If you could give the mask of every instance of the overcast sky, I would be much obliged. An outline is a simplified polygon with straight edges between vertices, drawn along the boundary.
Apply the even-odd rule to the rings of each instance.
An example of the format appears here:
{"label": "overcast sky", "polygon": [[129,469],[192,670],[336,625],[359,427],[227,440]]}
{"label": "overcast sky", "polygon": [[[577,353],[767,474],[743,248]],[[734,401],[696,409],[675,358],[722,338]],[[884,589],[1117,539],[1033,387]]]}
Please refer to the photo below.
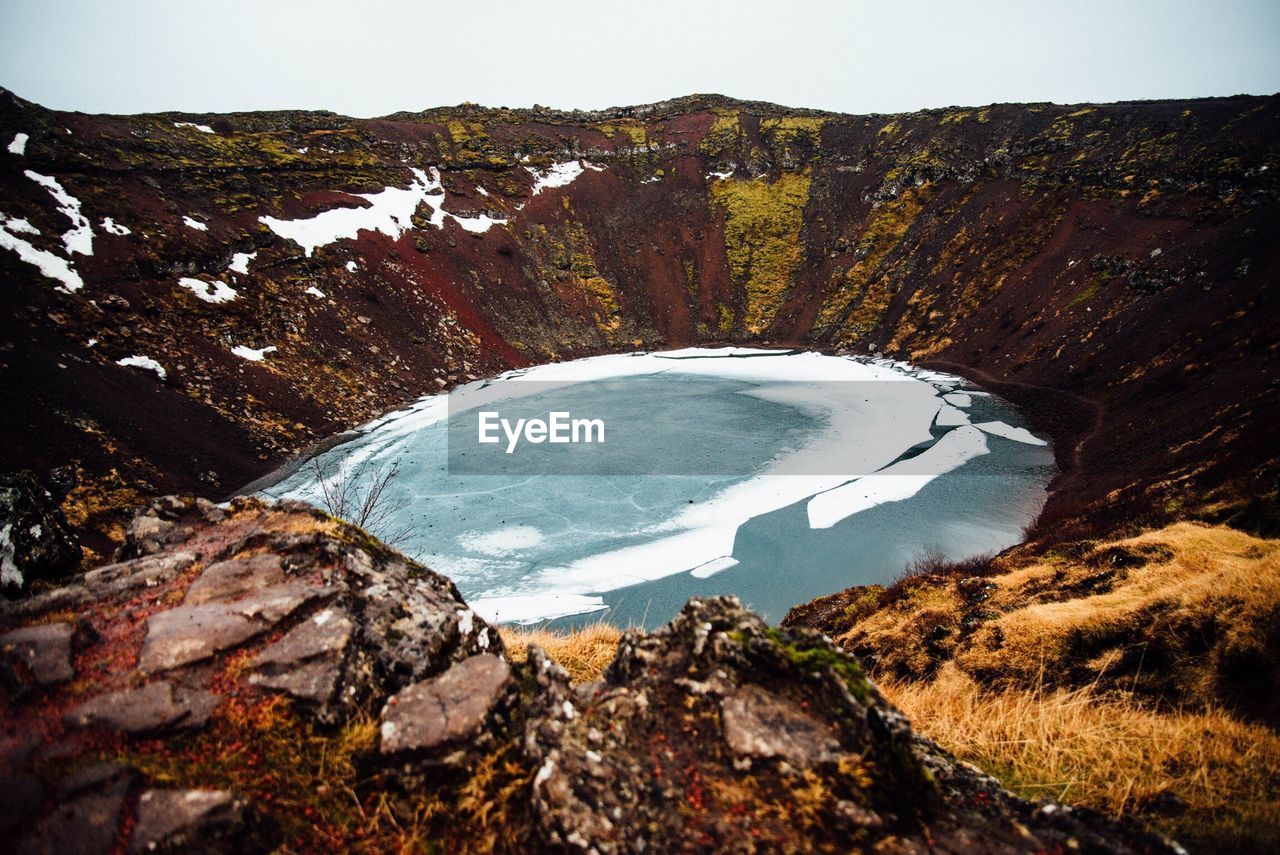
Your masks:
{"label": "overcast sky", "polygon": [[1280,92],[1280,0],[873,0],[705,1],[689,0],[343,0],[0,0],[0,84],[48,107],[96,112],[221,111],[316,107],[362,117],[470,101],[492,106],[600,107],[644,103],[699,91],[855,113],[909,111],[921,108],[1026,101],[1080,102]]}

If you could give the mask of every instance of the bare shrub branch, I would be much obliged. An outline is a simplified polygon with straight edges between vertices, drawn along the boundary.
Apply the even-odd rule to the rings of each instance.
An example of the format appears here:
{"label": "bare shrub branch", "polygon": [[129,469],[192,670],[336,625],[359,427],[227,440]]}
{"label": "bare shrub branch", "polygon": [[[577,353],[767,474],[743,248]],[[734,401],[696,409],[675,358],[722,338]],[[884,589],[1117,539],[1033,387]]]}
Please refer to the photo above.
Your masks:
{"label": "bare shrub branch", "polygon": [[306,467],[316,486],[316,498],[329,514],[354,524],[376,536],[388,545],[394,546],[407,540],[414,530],[411,524],[397,522],[398,515],[410,505],[409,499],[403,495],[397,496],[387,490],[400,473],[399,462],[375,466],[367,461],[351,467],[345,463],[313,457]]}

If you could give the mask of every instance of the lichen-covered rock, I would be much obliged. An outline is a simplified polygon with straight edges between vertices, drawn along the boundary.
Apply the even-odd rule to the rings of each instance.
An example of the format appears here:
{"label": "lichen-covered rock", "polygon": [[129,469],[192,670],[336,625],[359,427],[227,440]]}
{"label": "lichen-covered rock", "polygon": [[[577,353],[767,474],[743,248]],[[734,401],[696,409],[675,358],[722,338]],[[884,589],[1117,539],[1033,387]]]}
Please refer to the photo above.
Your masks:
{"label": "lichen-covered rock", "polygon": [[227,508],[166,497],[135,518],[119,563],[85,574],[63,588],[0,606],[0,652],[22,689],[0,699],[0,826],[16,852],[393,850],[415,842],[446,851],[579,852],[733,851],[759,852],[875,850],[881,852],[1171,851],[1162,839],[1083,811],[1023,802],[918,737],[847,656],[818,633],[773,630],[730,598],[691,601],[670,625],[650,634],[628,632],[603,681],[574,689],[565,672],[534,647],[518,666],[507,662],[500,636],[466,607],[451,582],[373,541],[364,532],[299,503],[239,500]]}
{"label": "lichen-covered rock", "polygon": [[32,681],[41,686],[49,686],[70,680],[74,674],[71,664],[71,646],[74,629],[69,622],[58,622],[25,627],[0,635],[0,664],[10,686],[15,688],[22,685],[28,675]]}
{"label": "lichen-covered rock", "polygon": [[411,686],[389,699],[381,715],[380,750],[385,756],[417,751],[428,751],[475,734],[485,724],[485,719],[510,677],[510,668],[504,660],[491,654],[480,654],[455,665],[437,677]]}
{"label": "lichen-covered rock", "polygon": [[244,803],[228,792],[217,790],[178,790],[154,789],[142,793],[137,802],[137,820],[130,839],[129,853],[172,852],[200,853],[225,851],[234,847],[233,837],[243,823]]}
{"label": "lichen-covered rock", "polygon": [[572,704],[529,722],[528,747],[536,768],[531,797],[538,847],[580,852],[731,851],[1024,852],[1063,851],[1153,852],[1173,850],[1161,838],[1087,812],[1041,810],[1008,794],[997,783],[955,763],[935,746],[914,736],[906,720],[881,697],[854,662],[818,633],[774,631],[731,598],[692,600],[670,625],[651,634],[627,633],[603,682],[590,687]]}
{"label": "lichen-covered rock", "polygon": [[23,590],[34,580],[58,578],[75,569],[82,557],[79,543],[59,506],[68,485],[59,472],[43,482],[30,472],[0,473],[0,591],[11,596]]}

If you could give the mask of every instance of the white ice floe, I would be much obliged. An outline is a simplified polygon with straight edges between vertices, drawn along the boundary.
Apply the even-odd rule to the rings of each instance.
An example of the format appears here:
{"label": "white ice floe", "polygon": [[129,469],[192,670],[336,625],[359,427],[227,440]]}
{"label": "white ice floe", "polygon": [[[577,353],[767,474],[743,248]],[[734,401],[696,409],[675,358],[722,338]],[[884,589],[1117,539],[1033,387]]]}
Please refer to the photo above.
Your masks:
{"label": "white ice floe", "polygon": [[1027,444],[1039,446],[1046,446],[1048,442],[1035,436],[1029,431],[1023,428],[1015,427],[999,421],[991,421],[989,422],[977,423],[973,426],[992,435],[1000,436],[1004,438]]}
{"label": "white ice floe", "polygon": [[26,220],[21,218],[10,218],[0,212],[0,247],[16,253],[21,260],[37,267],[43,275],[62,283],[59,290],[69,293],[80,290],[84,285],[83,280],[67,259],[48,251],[36,248],[28,241],[18,236],[23,234],[36,235],[40,232]]}
{"label": "white ice floe", "polygon": [[593,612],[607,608],[601,597],[560,593],[482,597],[469,601],[474,613],[490,623],[506,623],[529,624],[562,617]]}
{"label": "white ice floe", "polygon": [[739,561],[730,556],[722,556],[690,570],[691,575],[697,578],[708,578],[718,573],[738,565]]}
{"label": "white ice floe", "polygon": [[583,174],[586,169],[597,171],[602,171],[606,168],[580,159],[551,164],[547,169],[543,170],[528,166],[524,168],[534,176],[535,181],[532,193],[536,195],[547,189],[567,186]]}
{"label": "white ice floe", "polygon": [[428,172],[413,168],[414,179],[408,188],[389,187],[377,193],[351,195],[368,203],[365,207],[344,207],[327,210],[311,217],[287,220],[266,216],[258,218],[278,235],[297,242],[310,257],[316,248],[330,244],[340,239],[355,239],[361,231],[379,232],[396,240],[413,226],[412,217],[419,204],[426,203],[432,212],[429,222],[433,228],[442,228],[446,219],[451,218],[469,232],[482,233],[507,221],[482,214],[476,217],[462,217],[443,210],[445,194],[438,169],[432,168]]}
{"label": "white ice floe", "polygon": [[249,273],[249,263],[258,256],[256,251],[251,253],[235,253],[227,269],[232,272],[244,275]]}
{"label": "white ice floe", "polygon": [[208,225],[189,216],[183,216],[183,223],[188,227],[200,231],[208,231]]}
{"label": "white ice floe", "polygon": [[971,407],[972,401],[970,394],[964,393],[956,393],[952,392],[943,396],[943,400],[954,407],[963,408]]}
{"label": "white ice floe", "polygon": [[72,221],[72,228],[63,234],[63,242],[68,256],[75,253],[92,257],[93,251],[92,243],[94,235],[91,224],[81,211],[81,202],[75,197],[69,194],[55,178],[27,170],[24,175],[45,187],[59,205],[59,211]]}
{"label": "white ice floe", "polygon": [[467,532],[457,538],[458,544],[468,551],[496,557],[505,557],[521,550],[536,547],[543,543],[543,535],[536,527],[525,525],[514,525],[491,531],[479,531]]}
{"label": "white ice floe", "polygon": [[189,122],[174,122],[174,127],[181,128],[190,128],[203,133],[213,134],[214,130],[210,126]]}
{"label": "white ice floe", "polygon": [[305,289],[305,293],[312,295],[318,298],[324,298],[327,296],[321,290],[314,286],[310,286]]}
{"label": "white ice floe", "polygon": [[24,155],[26,145],[29,139],[29,135],[25,133],[17,133],[8,146],[9,153],[16,155]]}
{"label": "white ice floe", "polygon": [[210,282],[190,277],[179,278],[178,284],[190,290],[200,299],[206,302],[215,304],[235,300],[238,296],[237,292],[224,282],[217,280]]}
{"label": "white ice floe", "polygon": [[806,505],[810,527],[816,529],[829,528],[842,520],[875,506],[910,498],[939,476],[955,469],[971,459],[989,452],[983,434],[972,426],[964,426],[948,432],[938,442],[915,457],[900,461],[879,471],[813,497]]}
{"label": "white ice floe", "polygon": [[246,360],[256,362],[263,361],[267,353],[275,352],[278,348],[275,346],[269,346],[259,349],[250,348],[246,346],[239,345],[231,348],[231,352],[235,355]]}
{"label": "white ice floe", "polygon": [[121,366],[130,367],[135,367],[155,372],[162,380],[167,378],[167,373],[163,366],[157,361],[150,357],[139,355],[134,355],[117,360],[116,364]]}
{"label": "white ice floe", "polygon": [[101,227],[110,234],[118,236],[127,236],[132,233],[130,229],[124,225],[115,223],[112,217],[107,217],[102,220]]}
{"label": "white ice floe", "polygon": [[952,427],[969,424],[969,417],[965,412],[948,404],[943,404],[939,411],[935,421],[935,426],[940,427]]}

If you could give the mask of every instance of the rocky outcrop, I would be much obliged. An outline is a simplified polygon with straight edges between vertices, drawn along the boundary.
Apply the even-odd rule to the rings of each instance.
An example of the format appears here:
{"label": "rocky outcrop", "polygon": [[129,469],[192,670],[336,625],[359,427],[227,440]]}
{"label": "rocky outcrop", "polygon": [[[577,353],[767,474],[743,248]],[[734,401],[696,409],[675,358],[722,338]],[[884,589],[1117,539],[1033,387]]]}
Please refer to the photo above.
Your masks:
{"label": "rocky outcrop", "polygon": [[450,850],[623,852],[709,850],[774,852],[874,848],[883,852],[1173,851],[1150,833],[1055,804],[1029,805],[918,737],[848,657],[817,632],[773,630],[731,598],[692,601],[670,625],[650,634],[628,633],[602,681],[574,688],[563,671],[535,648],[523,664],[509,664],[499,635],[469,610],[449,581],[382,546],[359,530],[301,504],[240,500],[223,509],[199,500],[165,498],[145,509],[130,525],[124,560],[79,577],[68,586],[0,608],[0,643],[10,686],[0,707],[0,827],[21,852],[335,850],[359,845],[386,850],[412,839]]}

